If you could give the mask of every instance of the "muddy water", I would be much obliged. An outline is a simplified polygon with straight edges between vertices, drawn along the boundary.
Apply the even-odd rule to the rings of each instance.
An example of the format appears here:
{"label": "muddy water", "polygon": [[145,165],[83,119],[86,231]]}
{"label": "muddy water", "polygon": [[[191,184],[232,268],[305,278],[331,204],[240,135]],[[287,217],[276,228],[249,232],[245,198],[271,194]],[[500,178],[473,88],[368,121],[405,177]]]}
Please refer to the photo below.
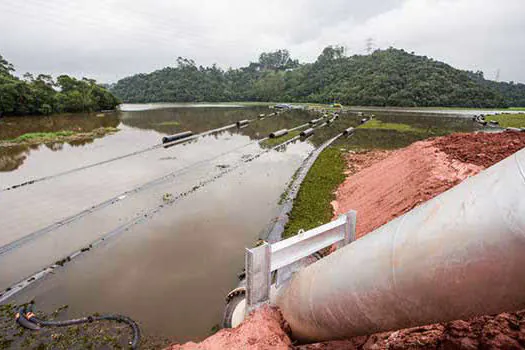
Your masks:
{"label": "muddy water", "polygon": [[[211,328],[220,321],[224,296],[235,284],[236,273],[243,267],[243,247],[253,245],[275,214],[279,197],[293,173],[314,146],[306,142],[296,142],[279,151],[269,151],[254,161],[244,164],[243,159],[266,151],[256,141],[277,128],[291,128],[312,118],[305,112],[291,112],[280,116],[256,122],[253,126],[239,130],[233,129],[200,138],[192,142],[168,148],[158,148],[138,155],[0,193],[0,207],[1,247],[49,226],[31,240],[0,256],[0,288],[4,289],[36,271],[65,257],[72,251],[86,247],[95,240],[137,219],[139,223],[129,227],[33,286],[16,297],[20,301],[35,297],[40,309],[49,311],[63,304],[71,304],[70,315],[112,311],[127,314],[139,320],[148,334],[158,334],[184,340],[206,336]],[[45,144],[30,150],[18,170],[2,172],[0,180],[3,188],[35,178],[82,166],[156,144],[163,135],[189,129],[197,133],[229,124],[238,120],[254,118],[267,108],[201,108],[172,108],[120,113],[116,115],[120,131],[78,148],[65,144],[52,151]],[[165,200],[167,194],[175,197],[214,177],[218,179],[173,203]],[[94,209],[63,225],[64,219],[90,208]],[[97,206],[111,198],[116,200],[101,207]],[[140,186],[159,179],[146,188]],[[236,166],[240,167],[228,173],[223,173]],[[18,125],[20,135],[25,131]],[[18,136],[13,130],[11,138]]]}
{"label": "muddy water", "polygon": [[[69,316],[98,312],[114,312],[126,314],[138,320],[146,333],[165,336],[175,341],[202,339],[220,319],[225,294],[236,285],[236,274],[243,266],[244,247],[253,244],[279,210],[277,202],[287,183],[301,162],[314,147],[349,126],[355,126],[360,118],[356,115],[343,116],[331,126],[321,129],[307,142],[296,142],[280,151],[271,151],[244,165],[243,159],[263,151],[257,140],[275,130],[297,126],[312,118],[308,112],[295,111],[257,121],[240,130],[232,129],[167,149],[159,148],[131,157],[9,191],[0,192],[0,246],[48,227],[52,228],[27,243],[0,256],[0,290],[111,232],[118,233],[19,294],[14,300],[22,302],[35,297],[40,310],[51,311],[64,304],[70,305]],[[146,148],[158,143],[163,135],[188,130],[198,133],[243,119],[251,119],[269,110],[263,107],[252,108],[203,106],[198,107],[157,105],[142,111],[143,106],[129,106],[128,111],[108,115],[102,118],[71,117],[83,128],[94,128],[108,120],[122,131],[79,146],[67,144],[41,145],[19,153],[17,149],[4,152],[1,159],[8,159],[4,164],[21,163],[0,173],[1,188]],[[381,121],[406,123],[426,132],[415,135],[384,130],[359,130],[354,137],[339,141],[341,146],[396,148],[422,138],[450,131],[473,131],[476,127],[468,118],[398,112],[375,113]],[[218,178],[172,204],[165,202],[166,193],[175,197],[214,177]],[[38,131],[61,130],[74,127],[60,120],[40,126]],[[12,138],[25,133],[23,123],[35,124],[33,119],[16,124],[17,130],[4,131]],[[94,210],[65,224],[60,224],[65,218],[95,206]],[[156,179],[164,179],[138,191],[133,190]],[[97,205],[111,198],[117,198],[101,208]],[[238,164],[239,168],[226,174],[222,173]],[[125,223],[138,222],[128,227]]]}

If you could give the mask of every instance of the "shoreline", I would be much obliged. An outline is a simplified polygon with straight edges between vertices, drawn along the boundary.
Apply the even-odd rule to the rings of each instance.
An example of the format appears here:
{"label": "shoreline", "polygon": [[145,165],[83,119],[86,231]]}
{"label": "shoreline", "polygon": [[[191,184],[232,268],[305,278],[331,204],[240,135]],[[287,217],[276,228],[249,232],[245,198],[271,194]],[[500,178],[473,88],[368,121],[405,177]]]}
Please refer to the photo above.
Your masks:
{"label": "shoreline", "polygon": [[[468,177],[476,174],[525,147],[525,133],[504,132],[500,133],[472,133],[456,134],[419,141],[407,147],[393,151],[371,151],[347,153],[346,179],[336,192],[335,213],[351,209],[357,209],[357,237],[362,237],[367,233],[456,185]],[[169,349],[193,349],[232,348],[259,349],[267,347],[300,349],[304,350],[345,348],[352,349],[385,349],[390,347],[403,348],[417,345],[432,349],[439,349],[444,344],[455,346],[468,343],[475,347],[512,347],[517,348],[525,346],[525,329],[517,329],[513,325],[525,322],[525,310],[518,311],[514,310],[497,315],[476,317],[466,320],[459,320],[350,338],[346,340],[326,342],[293,347],[290,331],[278,309],[274,307],[264,307],[252,313],[238,328],[222,330],[198,344],[190,342],[183,345],[172,345]]]}
{"label": "shoreline", "polygon": [[118,132],[119,128],[109,127],[100,127],[88,132],[78,132],[67,130],[63,130],[55,132],[48,132],[26,133],[14,139],[8,140],[0,140],[0,148],[3,148],[19,146],[32,146],[49,143],[63,143],[88,140],[99,138]]}

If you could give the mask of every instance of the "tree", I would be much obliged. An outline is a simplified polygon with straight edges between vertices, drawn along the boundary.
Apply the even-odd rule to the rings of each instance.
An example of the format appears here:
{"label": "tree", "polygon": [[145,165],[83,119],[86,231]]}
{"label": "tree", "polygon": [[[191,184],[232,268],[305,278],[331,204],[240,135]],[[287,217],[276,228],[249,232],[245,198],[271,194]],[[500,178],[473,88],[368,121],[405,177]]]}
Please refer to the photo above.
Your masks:
{"label": "tree", "polygon": [[5,59],[4,58],[1,54],[0,56],[0,74],[2,75],[11,76],[11,73],[15,71],[14,66]]}
{"label": "tree", "polygon": [[298,60],[291,59],[290,54],[288,50],[284,49],[285,50],[278,50],[274,52],[262,53],[259,58],[259,67],[263,70],[283,70],[296,68],[299,64]]}
{"label": "tree", "polygon": [[13,66],[0,55],[0,114],[20,115],[33,114],[47,115],[52,113],[65,111],[72,112],[84,112],[97,111],[103,109],[113,109],[121,102],[106,89],[96,84],[96,80],[84,78],[81,80],[65,75],[58,76],[56,83],[52,76],[43,74],[35,75],[26,72],[21,80],[10,73],[14,71]]}
{"label": "tree", "polygon": [[459,70],[441,62],[393,48],[375,51],[368,55],[345,56],[345,49],[341,46],[329,46],[324,49],[315,62],[302,64],[290,58],[288,50],[261,53],[258,61],[236,69],[223,70],[214,65],[210,67],[197,66],[192,59],[178,58],[176,67],[169,67],[147,74],[140,74],[122,79],[110,88],[114,94],[128,102],[179,102],[202,101],[274,101],[330,103],[336,101],[345,104],[365,105],[418,106],[504,107],[509,105],[525,106],[525,85],[493,82],[485,80],[481,71],[476,73]]}

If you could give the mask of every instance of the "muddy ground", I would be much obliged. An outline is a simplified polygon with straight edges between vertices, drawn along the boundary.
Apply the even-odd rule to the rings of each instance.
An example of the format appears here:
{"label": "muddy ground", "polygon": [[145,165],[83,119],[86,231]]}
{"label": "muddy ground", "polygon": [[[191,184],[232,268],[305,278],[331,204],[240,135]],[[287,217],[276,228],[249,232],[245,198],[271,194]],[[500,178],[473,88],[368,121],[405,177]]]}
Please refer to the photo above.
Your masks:
{"label": "muddy ground", "polygon": [[[457,134],[418,142],[397,151],[373,151],[348,154],[348,177],[338,190],[333,204],[335,216],[351,209],[358,210],[357,236],[361,237],[424,202],[451,188],[470,176],[474,175],[525,147],[525,133],[507,132],[499,133]],[[171,349],[283,349],[292,348],[305,350],[316,349],[519,349],[525,348],[525,311],[510,310],[506,313],[476,317],[468,320],[461,320],[352,338],[347,340],[304,345],[294,344],[288,328],[278,309],[267,307],[252,314],[242,325],[235,329],[222,330],[199,344],[172,345]]]}

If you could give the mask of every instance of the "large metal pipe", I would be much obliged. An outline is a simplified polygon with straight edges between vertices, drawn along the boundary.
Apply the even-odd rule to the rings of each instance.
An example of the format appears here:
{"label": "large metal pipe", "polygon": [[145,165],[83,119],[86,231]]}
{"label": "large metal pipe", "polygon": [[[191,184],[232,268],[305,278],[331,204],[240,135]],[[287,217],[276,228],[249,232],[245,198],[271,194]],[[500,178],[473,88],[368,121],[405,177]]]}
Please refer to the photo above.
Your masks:
{"label": "large metal pipe", "polygon": [[275,299],[291,329],[294,337],[303,341],[323,341],[472,317],[476,315],[492,314],[525,308],[525,149],[517,153],[413,210],[302,270],[287,285],[280,289]]}

